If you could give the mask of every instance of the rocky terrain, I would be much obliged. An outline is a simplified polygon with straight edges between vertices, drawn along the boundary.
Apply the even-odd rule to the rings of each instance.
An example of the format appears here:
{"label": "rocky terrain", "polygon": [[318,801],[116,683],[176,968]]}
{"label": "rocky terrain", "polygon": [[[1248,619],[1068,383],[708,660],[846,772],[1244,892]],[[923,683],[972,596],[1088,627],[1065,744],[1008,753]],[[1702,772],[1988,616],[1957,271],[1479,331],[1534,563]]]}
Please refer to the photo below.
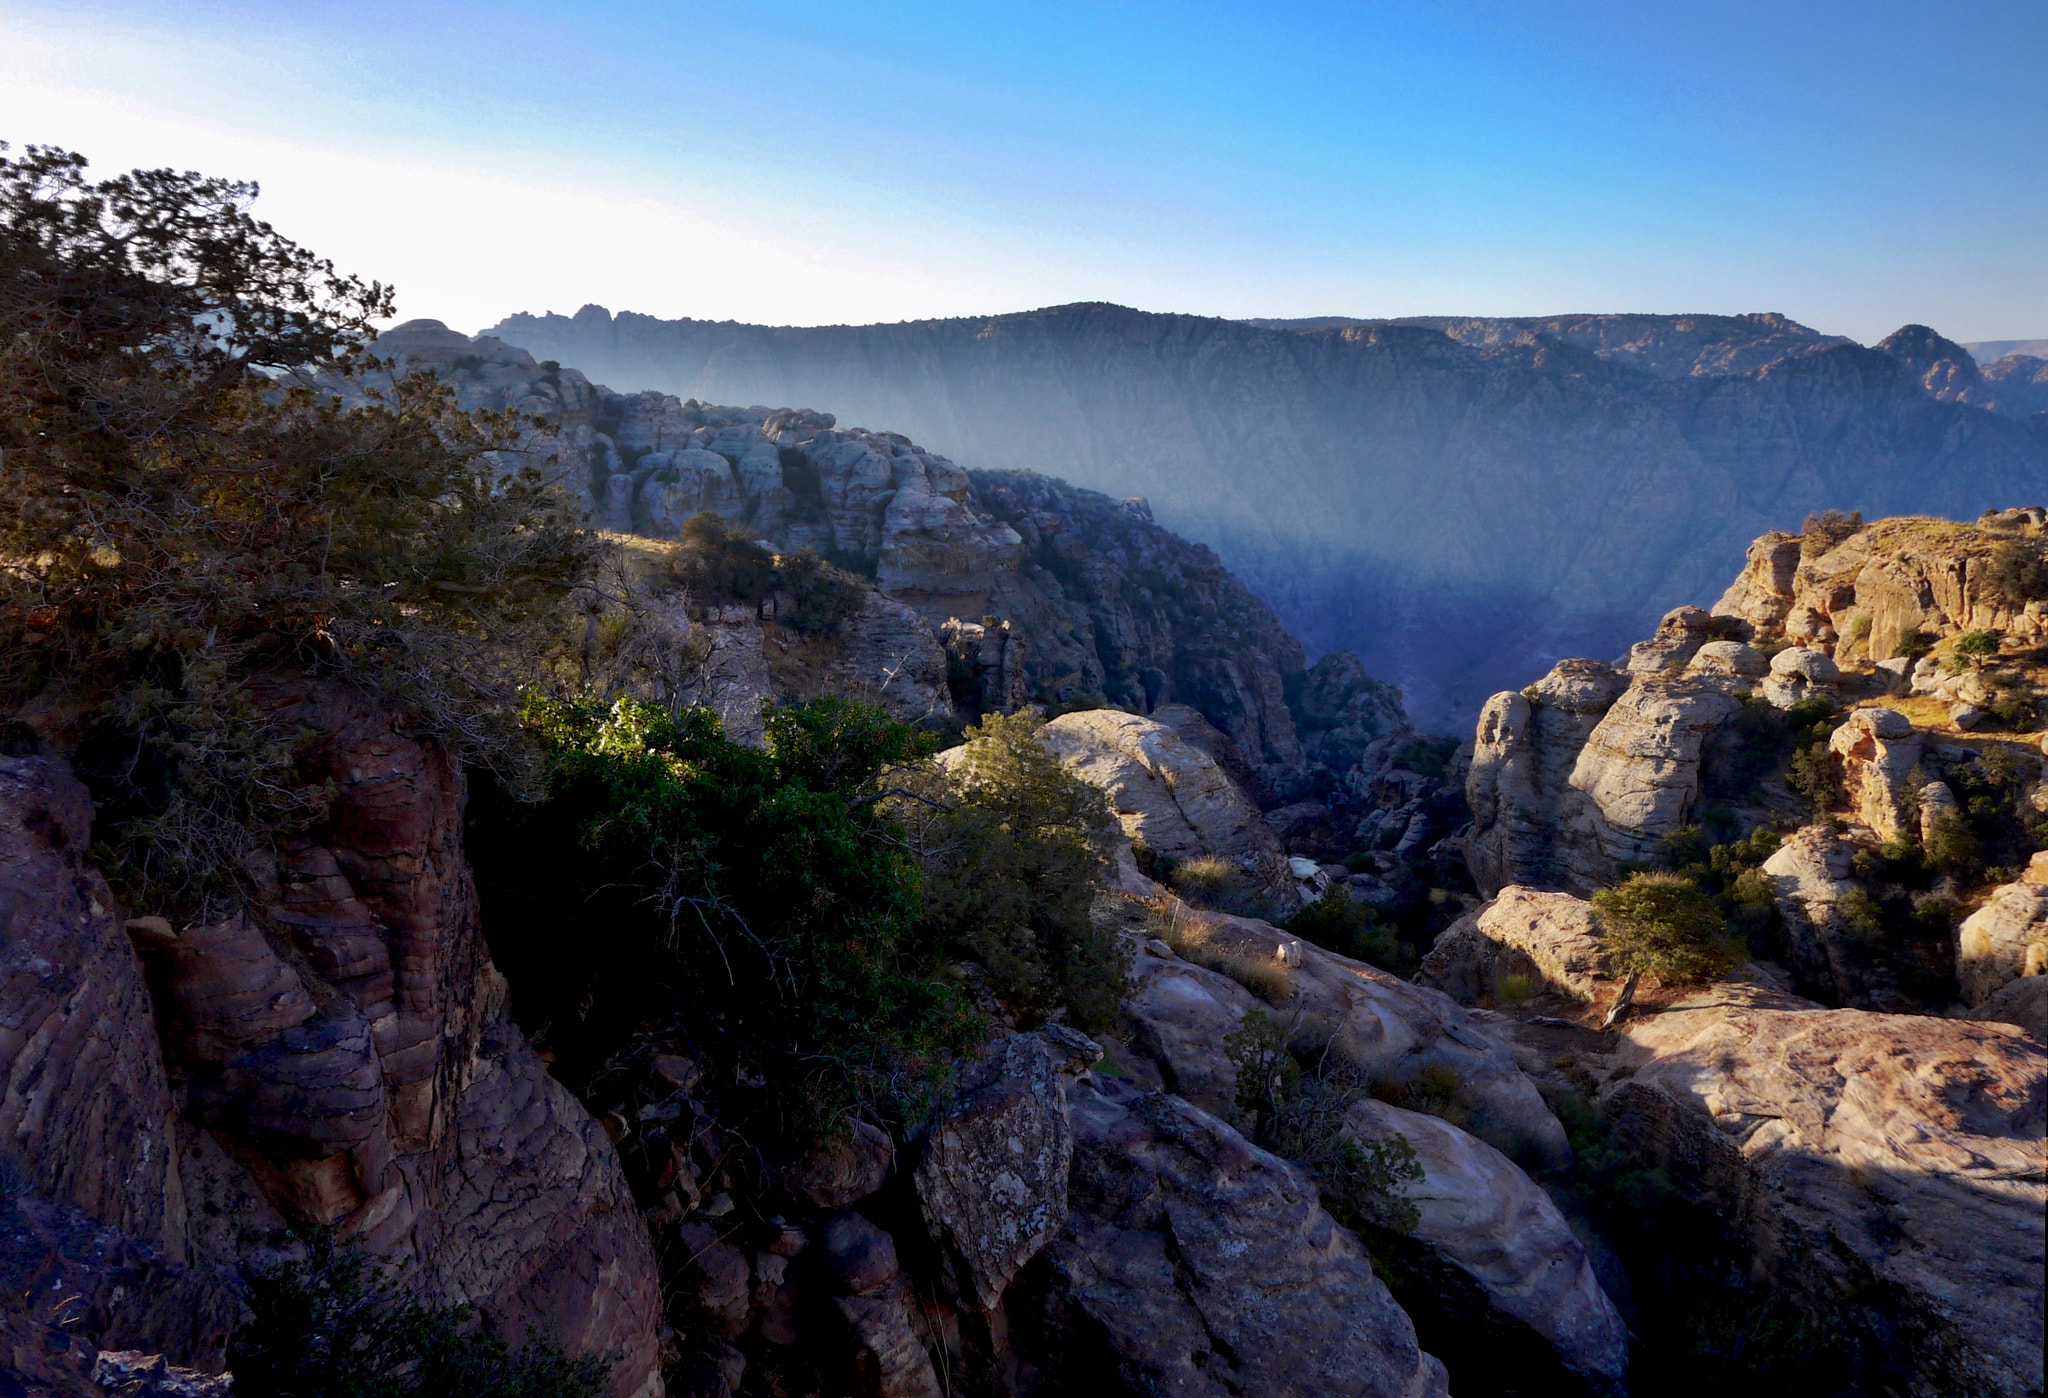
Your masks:
{"label": "rocky terrain", "polygon": [[[1866,1365],[1900,1364],[1913,1392],[2036,1393],[2041,1386],[2044,1043],[2048,1043],[2048,853],[2037,852],[2048,795],[2041,736],[2043,601],[2029,562],[2042,552],[2041,510],[1990,511],[1970,525],[1929,518],[1821,521],[1802,535],[1765,534],[1714,609],[1681,608],[1617,664],[1567,659],[1525,691],[1496,694],[1481,716],[1467,790],[1475,821],[1464,845],[1484,903],[1439,936],[1417,979],[1469,1004],[1489,1005],[1549,1094],[1577,1091],[1598,1104],[1616,1141],[1667,1173],[1679,1195],[1721,1220],[1712,1235],[1853,1343]],[[1594,895],[1640,869],[1667,870],[1714,893],[1747,942],[1748,966],[1704,991],[1625,978]]]}
{"label": "rocky terrain", "polygon": [[1673,607],[1712,595],[1745,541],[1825,507],[1972,517],[1984,508],[2032,499],[2048,460],[2037,366],[2023,359],[1980,369],[1964,350],[1917,326],[1869,349],[1773,316],[1585,316],[1262,325],[1077,304],[999,317],[856,327],[783,328],[658,319],[588,306],[574,316],[511,316],[489,333],[619,385],[725,402],[805,403],[848,420],[888,423],[973,469],[1032,469],[1119,497],[1142,494],[1165,525],[1212,546],[1314,653],[1345,649],[1404,691],[1410,712],[1427,728],[1464,728],[1485,696],[1572,654],[1613,655]]}

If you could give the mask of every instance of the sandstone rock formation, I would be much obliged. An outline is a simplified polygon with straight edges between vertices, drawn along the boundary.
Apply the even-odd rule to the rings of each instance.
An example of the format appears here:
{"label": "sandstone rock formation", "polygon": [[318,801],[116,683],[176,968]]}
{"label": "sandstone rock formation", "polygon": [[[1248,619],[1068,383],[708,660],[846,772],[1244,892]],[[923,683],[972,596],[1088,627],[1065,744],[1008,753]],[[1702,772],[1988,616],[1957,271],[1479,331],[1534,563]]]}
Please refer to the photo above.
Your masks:
{"label": "sandstone rock formation", "polygon": [[1846,657],[1842,638],[1858,635],[1846,648],[1866,662],[1891,657],[1911,632],[1939,639],[1977,628],[2025,637],[2048,635],[2048,622],[2040,605],[2010,598],[1989,584],[1991,555],[2007,540],[2039,540],[2045,515],[2038,507],[1986,512],[1974,525],[1921,517],[1882,519],[1855,533],[1820,556],[1800,560],[1796,535],[1769,534],[1752,546],[1749,566],[1715,609],[1832,652],[1838,661]]}
{"label": "sandstone rock formation", "polygon": [[1177,861],[1213,855],[1235,862],[1259,885],[1279,889],[1289,883],[1279,846],[1257,810],[1212,758],[1160,722],[1106,708],[1064,715],[1046,724],[1043,741],[1069,771],[1104,792],[1125,834],[1134,844]]}
{"label": "sandstone rock formation", "polygon": [[1911,1395],[1981,1394],[2017,1397],[2038,1392],[2043,1380],[2044,1116],[2048,1052],[2010,1027],[1822,1008],[1789,997],[1727,983],[1626,1026],[1632,1073],[1607,1091],[1606,1105],[1620,1139],[1705,1204],[1746,1242],[1773,1280],[1874,1350],[1873,1361]]}
{"label": "sandstone rock formation", "polygon": [[[575,1353],[615,1353],[614,1393],[658,1394],[658,1294],[652,1250],[601,1128],[547,1072],[506,1017],[503,988],[485,953],[461,843],[462,773],[441,751],[411,736],[394,715],[337,686],[289,680],[266,689],[263,702],[284,731],[301,734],[301,772],[332,791],[324,814],[269,872],[261,905],[216,926],[178,929],[159,918],[136,919],[125,935],[106,885],[81,864],[92,806],[54,759],[4,759],[0,805],[9,928],[6,1021],[20,1027],[0,1039],[10,1102],[32,1109],[9,1134],[38,1193],[193,1269],[230,1276],[247,1248],[284,1223],[335,1225],[345,1237],[407,1267],[407,1285],[429,1303],[475,1305],[514,1346],[542,1326]],[[217,1362],[221,1327],[190,1318],[180,1341]],[[114,1318],[102,1336],[109,1347],[182,1356],[162,1335],[131,1343]]]}
{"label": "sandstone rock formation", "polygon": [[[1442,1273],[1451,1272],[1477,1287],[1490,1308],[1507,1321],[1487,1328],[1511,1330],[1507,1336],[1470,1337],[1474,1342],[1515,1352],[1509,1366],[1530,1365],[1527,1344],[1518,1345],[1509,1323],[1527,1327],[1592,1394],[1623,1393],[1630,1341],[1622,1318],[1596,1278],[1584,1248],[1549,1196],[1499,1152],[1442,1119],[1367,1099],[1353,1106],[1346,1126],[1359,1140],[1378,1141],[1400,1138],[1413,1148],[1423,1176],[1402,1190],[1420,1216],[1404,1247],[1389,1240],[1383,1245],[1409,1257],[1418,1252],[1435,1293],[1448,1299],[1457,1285],[1442,1286]],[[1529,1385],[1533,1376],[1524,1368],[1509,1381]]]}
{"label": "sandstone rock formation", "polygon": [[1177,1393],[1197,1398],[1249,1392],[1280,1398],[1332,1398],[1336,1395],[1442,1398],[1449,1392],[1442,1366],[1418,1349],[1411,1324],[1375,1275],[1365,1249],[1318,1206],[1316,1184],[1294,1167],[1252,1146],[1223,1122],[1170,1096],[1129,1092],[1110,1080],[1088,1078],[1070,1092],[1077,1155],[1071,1187],[1075,1211],[1046,1254],[1049,1276],[1041,1326],[1065,1340],[1049,1358],[1068,1384],[1107,1394]]}
{"label": "sandstone rock formation", "polygon": [[1437,937],[1416,978],[1418,984],[1437,989],[1464,1005],[1493,990],[1505,975],[1525,975],[1546,989],[1588,1005],[1603,997],[1602,983],[1615,975],[1590,903],[1570,895],[1509,885],[1476,912],[1460,919]]}
{"label": "sandstone rock formation", "polygon": [[1749,539],[1850,499],[1874,513],[1939,512],[1965,517],[2036,492],[2048,445],[2031,424],[1931,393],[1907,358],[1822,335],[1777,316],[1592,317],[1261,325],[1085,304],[1001,316],[864,327],[777,328],[656,319],[589,306],[575,316],[512,316],[492,332],[610,382],[729,402],[805,401],[853,420],[890,424],[964,463],[1050,471],[1116,497],[1147,495],[1170,527],[1218,546],[1235,571],[1281,604],[1287,625],[1316,651],[1351,649],[1372,673],[1397,680],[1426,728],[1461,727],[1488,693],[1524,683],[1558,655],[1616,655],[1673,606],[1714,597]]}
{"label": "sandstone rock formation", "polygon": [[1924,744],[1906,715],[1889,708],[1866,708],[1852,713],[1830,738],[1829,750],[1841,763],[1842,785],[1850,813],[1886,841],[1918,829],[1916,774],[1924,756]]}
{"label": "sandstone rock formation", "polygon": [[1261,1001],[1232,978],[1193,961],[1225,966],[1265,984],[1276,1020],[1298,1023],[1364,1076],[1400,1086],[1432,1068],[1450,1073],[1471,1132],[1516,1160],[1535,1166],[1563,1165],[1570,1157],[1562,1128],[1505,1047],[1446,996],[1320,948],[1260,921],[1187,908],[1174,902],[1185,956],[1163,956],[1164,944],[1136,956],[1127,1009],[1138,1029],[1137,1048],[1155,1058],[1170,1089],[1228,1120],[1236,1120],[1235,1073],[1222,1042]]}
{"label": "sandstone rock formation", "polygon": [[1957,978],[1967,1004],[1981,1006],[2010,983],[2024,977],[2038,978],[2048,971],[2048,876],[2039,857],[2020,880],[1995,888],[1987,902],[1962,922],[1957,941]]}
{"label": "sandstone rock formation", "polygon": [[1596,662],[1568,659],[1526,692],[1495,695],[1482,712],[1466,789],[1474,824],[1465,842],[1466,860],[1483,894],[1513,882],[1586,891],[1610,881],[1619,863],[1645,859],[1664,837],[1691,821],[1699,803],[1710,738],[1739,712],[1739,704],[1715,678],[1668,674],[1661,668],[1632,679]]}

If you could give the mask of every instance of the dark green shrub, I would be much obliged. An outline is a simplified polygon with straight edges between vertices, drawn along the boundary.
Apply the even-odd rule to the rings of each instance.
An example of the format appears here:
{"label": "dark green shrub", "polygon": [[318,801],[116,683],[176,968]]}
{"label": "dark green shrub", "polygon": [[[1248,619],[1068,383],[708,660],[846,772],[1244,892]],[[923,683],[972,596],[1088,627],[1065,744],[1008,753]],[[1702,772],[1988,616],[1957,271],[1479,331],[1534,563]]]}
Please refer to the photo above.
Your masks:
{"label": "dark green shrub", "polygon": [[1892,658],[1907,658],[1916,660],[1930,652],[1936,643],[1935,638],[1920,630],[1912,629],[1902,633],[1893,649]]}
{"label": "dark green shrub", "polygon": [[2048,598],[2048,557],[2044,557],[2041,545],[2036,539],[2012,538],[1998,544],[1986,564],[1983,579],[1989,590],[2010,608],[2017,610],[2029,601]]}
{"label": "dark green shrub", "polygon": [[1663,873],[1637,873],[1623,883],[1597,892],[1592,900],[1603,926],[1607,948],[1624,971],[1651,975],[1667,984],[1687,984],[1710,980],[1737,965],[1745,951],[1729,934],[1723,914],[1691,879]]}
{"label": "dark green shrub", "polygon": [[311,1238],[306,1259],[251,1276],[248,1297],[251,1318],[232,1338],[227,1356],[236,1394],[246,1398],[407,1398],[424,1393],[439,1398],[593,1398],[604,1390],[610,1363],[597,1358],[571,1359],[544,1337],[515,1352],[465,1308],[429,1308],[404,1296],[394,1277],[357,1252],[336,1247],[328,1234]]}
{"label": "dark green shrub", "polygon": [[[677,715],[625,698],[608,708],[534,699],[526,713],[554,759],[550,798],[534,809],[484,801],[482,837],[472,841],[494,956],[515,988],[515,1010],[556,1054],[556,1070],[574,1086],[587,1080],[642,1024],[676,1022],[717,1059],[725,1080],[765,1083],[766,1136],[822,1130],[855,1100],[883,1109],[975,1036],[975,1017],[918,939],[920,862],[883,806],[883,774],[924,754],[929,740],[870,706],[831,698],[767,712],[764,751],[726,740],[714,714],[694,708]],[[720,1115],[735,1122],[744,1104]]]}
{"label": "dark green shrub", "polygon": [[1338,888],[1330,889],[1283,924],[1286,930],[1320,947],[1404,977],[1414,972],[1417,962],[1412,948],[1372,910],[1359,904]]}
{"label": "dark green shrub", "polygon": [[1101,849],[1115,822],[1101,793],[1068,772],[1040,741],[1045,719],[1028,710],[985,718],[950,757],[947,769],[895,774],[889,812],[902,822],[924,870],[921,934],[937,951],[975,961],[987,969],[997,994],[1031,1020],[1064,1006],[1070,1021],[1088,1030],[1106,1026],[1122,1001],[1128,975],[1127,954],[1112,931],[1095,926],[1089,911],[1106,884],[1108,864]]}
{"label": "dark green shrub", "polygon": [[1807,800],[1816,812],[1826,811],[1835,803],[1836,787],[1832,755],[1826,741],[1817,741],[1795,749],[1786,780],[1791,789]]}
{"label": "dark green shrub", "polygon": [[822,559],[809,547],[779,558],[776,567],[777,588],[790,598],[790,608],[778,619],[800,633],[818,633],[832,631],[861,612],[870,590],[863,580]]}
{"label": "dark green shrub", "polygon": [[774,553],[753,540],[748,531],[707,510],[690,518],[683,526],[679,541],[668,556],[667,581],[672,585],[686,588],[698,599],[715,604],[740,603],[757,606],[775,592],[777,581]]}
{"label": "dark green shrub", "polygon": [[1953,652],[1957,656],[1977,660],[1996,654],[1999,647],[1999,633],[1990,630],[1978,629],[1962,633],[1954,643]]}

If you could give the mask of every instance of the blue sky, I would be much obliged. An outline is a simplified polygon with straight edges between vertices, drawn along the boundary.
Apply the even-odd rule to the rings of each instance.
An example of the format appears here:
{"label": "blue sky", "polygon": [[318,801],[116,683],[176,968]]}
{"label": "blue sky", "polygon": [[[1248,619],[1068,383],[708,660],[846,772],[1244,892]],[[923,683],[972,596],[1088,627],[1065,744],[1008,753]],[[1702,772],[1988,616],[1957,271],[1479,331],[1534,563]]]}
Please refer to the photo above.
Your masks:
{"label": "blue sky", "polygon": [[662,314],[810,324],[983,314],[1084,299],[1229,316],[1772,310],[1867,341],[1918,320],[1961,340],[2048,336],[2048,4],[2028,3],[1402,4],[435,4],[63,4],[10,0],[0,10],[0,139],[68,144],[104,167],[168,163],[261,180],[272,221],[352,269],[398,283],[402,311],[473,329],[515,309],[572,311],[586,301]]}

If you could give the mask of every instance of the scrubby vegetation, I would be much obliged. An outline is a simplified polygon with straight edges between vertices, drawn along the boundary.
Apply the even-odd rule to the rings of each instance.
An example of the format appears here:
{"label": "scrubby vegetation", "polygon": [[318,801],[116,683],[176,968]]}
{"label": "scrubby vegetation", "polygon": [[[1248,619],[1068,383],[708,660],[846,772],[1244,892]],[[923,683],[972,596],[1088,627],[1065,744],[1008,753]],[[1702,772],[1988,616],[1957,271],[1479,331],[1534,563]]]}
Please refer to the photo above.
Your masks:
{"label": "scrubby vegetation", "polygon": [[1983,574],[1984,583],[1991,593],[2013,609],[2023,607],[2026,602],[2048,598],[2048,556],[2044,556],[2041,540],[2013,538],[1999,543],[1992,552]]}
{"label": "scrubby vegetation", "polygon": [[1745,953],[1739,941],[1729,935],[1726,920],[1714,902],[1688,877],[1664,872],[1638,872],[1617,885],[1597,892],[1592,900],[1603,926],[1606,947],[1624,973],[1654,976],[1664,984],[1679,985],[1707,981],[1738,964]]}
{"label": "scrubby vegetation", "polygon": [[1801,555],[1803,559],[1816,558],[1826,553],[1864,528],[1864,519],[1861,511],[1843,512],[1833,508],[1807,515],[1801,533]]}
{"label": "scrubby vegetation", "polygon": [[1319,1180],[1325,1204],[1335,1218],[1353,1228],[1374,1227],[1405,1233],[1413,1229],[1420,1215],[1404,1189],[1423,1175],[1412,1146],[1401,1136],[1364,1140],[1347,1129],[1346,1120],[1355,1104],[1368,1094],[1356,1072],[1333,1061],[1326,1043],[1305,1070],[1290,1039],[1300,1037],[1297,1023],[1292,1035],[1263,1010],[1249,1012],[1226,1041],[1226,1051],[1236,1071],[1235,1104],[1250,1119],[1254,1142],[1307,1166]]}
{"label": "scrubby vegetation", "polygon": [[1283,924],[1286,930],[1320,947],[1404,977],[1413,973],[1418,963],[1413,947],[1375,913],[1352,899],[1340,888],[1332,887]]}
{"label": "scrubby vegetation", "polygon": [[252,858],[303,818],[310,799],[294,771],[293,737],[269,719],[259,690],[275,673],[326,673],[399,701],[461,758],[521,782],[534,769],[512,713],[517,687],[544,667],[568,595],[594,552],[534,463],[519,456],[521,422],[460,412],[432,379],[406,379],[352,408],[308,386],[316,372],[344,361],[390,308],[389,289],[345,276],[248,214],[253,186],[163,170],[88,181],[82,158],[34,146],[0,167],[0,494],[0,709],[30,713],[78,744],[79,764],[101,806],[99,858],[129,909],[200,918],[232,907]]}
{"label": "scrubby vegetation", "polygon": [[593,1398],[604,1390],[609,1364],[598,1358],[570,1359],[544,1335],[515,1351],[465,1307],[433,1308],[410,1299],[397,1287],[395,1275],[322,1232],[308,1239],[306,1256],[251,1275],[248,1297],[251,1319],[236,1333],[227,1356],[236,1394],[248,1398],[394,1398],[425,1393],[440,1398]]}
{"label": "scrubby vegetation", "polygon": [[801,634],[829,631],[860,612],[869,590],[863,580],[825,560],[809,548],[781,556],[755,540],[747,529],[707,510],[685,522],[679,540],[665,556],[665,580],[669,586],[687,589],[695,601],[718,605],[740,602],[754,607],[774,597],[783,601],[775,619]]}

